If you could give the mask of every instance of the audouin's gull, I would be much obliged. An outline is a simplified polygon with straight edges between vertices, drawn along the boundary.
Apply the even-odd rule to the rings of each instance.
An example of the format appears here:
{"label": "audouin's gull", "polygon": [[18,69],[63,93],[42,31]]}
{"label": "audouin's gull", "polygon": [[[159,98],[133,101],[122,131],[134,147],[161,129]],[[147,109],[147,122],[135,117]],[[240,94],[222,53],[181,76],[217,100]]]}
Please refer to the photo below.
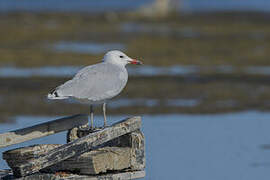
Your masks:
{"label": "audouin's gull", "polygon": [[128,80],[128,73],[125,67],[128,64],[135,64],[139,65],[143,63],[135,59],[132,59],[122,52],[117,50],[113,50],[106,53],[101,63],[96,64],[85,67],[78,72],[72,79],[59,86],[52,91],[48,95],[48,99],[62,99],[73,98],[78,100],[82,102],[90,104],[90,110],[91,128],[93,128],[93,104],[103,104],[104,126],[106,128],[106,100],[110,99],[118,94],[122,91],[126,84]]}

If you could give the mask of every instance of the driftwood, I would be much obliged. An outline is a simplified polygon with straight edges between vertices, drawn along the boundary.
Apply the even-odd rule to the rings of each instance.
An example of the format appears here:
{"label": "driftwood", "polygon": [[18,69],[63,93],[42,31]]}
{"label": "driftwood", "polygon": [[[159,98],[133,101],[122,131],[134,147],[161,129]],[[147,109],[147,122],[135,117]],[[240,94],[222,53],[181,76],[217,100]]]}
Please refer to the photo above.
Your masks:
{"label": "driftwood", "polygon": [[[72,174],[68,173],[69,174],[62,173],[56,174],[52,174],[38,173],[24,177],[18,178],[16,180],[62,180],[128,180],[141,178],[145,177],[145,171],[141,170],[143,171],[122,172],[111,173],[100,175],[95,176],[83,175]],[[7,180],[12,180],[15,178],[14,177],[10,171],[3,172],[4,175],[1,178],[1,172],[0,175],[0,179]]]}
{"label": "driftwood", "polygon": [[0,135],[0,148],[4,147],[23,142],[34,139],[39,138],[50,135],[67,130],[71,129],[75,127],[86,125],[88,121],[87,115],[73,115],[75,116],[71,116],[51,121],[41,124],[22,129],[17,130],[1,134]]}
{"label": "driftwood", "polygon": [[99,148],[99,149],[84,153],[78,157],[74,158],[71,158],[59,163],[56,165],[51,166],[41,171],[44,172],[49,172],[68,171],[73,172],[79,174],[90,175],[94,175],[102,173],[106,173],[112,171],[119,171],[131,167],[130,156],[131,158],[131,148],[106,147],[102,148]]}
{"label": "driftwood", "polygon": [[[131,157],[127,159],[131,160],[130,161],[130,166],[129,168],[133,170],[140,170],[145,168],[145,141],[143,133],[139,130],[135,131],[118,137],[101,145],[100,147],[116,147],[120,148],[123,147],[127,147],[131,148],[131,153],[130,151]],[[74,128],[68,132],[68,136],[67,140],[74,140],[81,137],[85,136],[89,134],[88,130],[86,130],[78,128]],[[76,138],[74,139],[71,138]]]}
{"label": "driftwood", "polygon": [[137,170],[141,170],[145,168],[145,156],[144,141],[144,137],[140,130],[136,130],[136,131],[126,134],[103,144],[100,148],[83,154],[81,156],[68,159],[56,165],[50,166],[47,172],[62,171],[67,171],[76,172],[80,174],[96,174],[105,173],[109,171],[114,171],[126,169],[133,170],[131,171]]}
{"label": "driftwood", "polygon": [[[61,171],[92,175],[114,171],[127,170],[127,169],[132,171],[137,170],[141,170],[145,168],[144,140],[144,137],[140,130],[136,130],[136,131],[119,137],[107,143],[105,143],[106,147],[103,147],[84,153],[77,157],[70,158],[59,163],[43,169],[39,172],[54,173]],[[12,169],[17,166],[24,163],[28,162],[46,153],[51,150],[62,145],[59,144],[43,144],[41,145],[37,145],[10,150],[3,153],[3,160],[4,158]]]}
{"label": "driftwood", "polygon": [[3,159],[6,160],[7,164],[12,168],[25,163],[39,157],[40,156],[49,152],[49,151],[58,147],[62,145],[60,144],[42,144],[38,145],[34,145],[26,147],[18,148],[7,151],[3,153]]}
{"label": "driftwood", "polygon": [[30,161],[26,163],[20,164],[14,168],[14,175],[19,177],[29,175],[34,173],[49,166],[56,164],[65,160],[72,157],[76,157],[90,150],[96,149],[100,145],[113,139],[123,135],[134,131],[140,128],[141,124],[141,120],[140,117],[132,117],[134,118],[127,119],[104,129],[85,136],[51,150],[44,155],[40,155]]}

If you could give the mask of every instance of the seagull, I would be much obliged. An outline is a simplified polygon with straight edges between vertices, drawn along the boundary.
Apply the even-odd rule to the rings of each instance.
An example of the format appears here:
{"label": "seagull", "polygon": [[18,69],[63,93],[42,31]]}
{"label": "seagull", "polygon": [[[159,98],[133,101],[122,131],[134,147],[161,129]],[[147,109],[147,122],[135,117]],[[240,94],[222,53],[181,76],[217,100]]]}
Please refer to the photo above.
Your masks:
{"label": "seagull", "polygon": [[127,83],[128,79],[128,74],[127,70],[125,66],[128,64],[132,64],[141,65],[142,63],[141,61],[131,58],[122,52],[117,50],[113,50],[106,53],[103,58],[102,62],[82,68],[72,79],[67,81],[63,84],[57,87],[47,95],[48,99],[56,100],[61,99],[65,99],[72,98],[80,102],[90,104],[90,111],[91,129],[93,129],[94,115],[93,105],[103,104],[102,105],[104,120],[104,129],[107,125],[106,110],[106,101],[116,96],[123,90]]}

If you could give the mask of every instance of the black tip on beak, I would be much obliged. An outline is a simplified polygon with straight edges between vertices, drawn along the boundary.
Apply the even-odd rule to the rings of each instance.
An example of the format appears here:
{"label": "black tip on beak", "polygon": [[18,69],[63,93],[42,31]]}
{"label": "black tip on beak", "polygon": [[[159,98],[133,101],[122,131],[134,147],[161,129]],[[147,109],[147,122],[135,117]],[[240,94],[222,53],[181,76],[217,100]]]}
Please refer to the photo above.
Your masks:
{"label": "black tip on beak", "polygon": [[129,63],[133,64],[140,65],[144,64],[140,61],[135,59],[134,59]]}

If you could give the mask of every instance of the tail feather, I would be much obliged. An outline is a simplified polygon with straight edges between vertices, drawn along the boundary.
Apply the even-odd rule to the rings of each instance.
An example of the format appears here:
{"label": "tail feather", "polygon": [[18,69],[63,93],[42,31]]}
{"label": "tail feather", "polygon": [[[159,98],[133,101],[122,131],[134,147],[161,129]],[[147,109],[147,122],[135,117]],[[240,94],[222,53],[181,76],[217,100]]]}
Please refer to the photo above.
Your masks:
{"label": "tail feather", "polygon": [[47,96],[48,99],[67,99],[68,97],[67,96],[63,96],[59,95],[59,94],[55,88],[54,90],[50,92]]}

